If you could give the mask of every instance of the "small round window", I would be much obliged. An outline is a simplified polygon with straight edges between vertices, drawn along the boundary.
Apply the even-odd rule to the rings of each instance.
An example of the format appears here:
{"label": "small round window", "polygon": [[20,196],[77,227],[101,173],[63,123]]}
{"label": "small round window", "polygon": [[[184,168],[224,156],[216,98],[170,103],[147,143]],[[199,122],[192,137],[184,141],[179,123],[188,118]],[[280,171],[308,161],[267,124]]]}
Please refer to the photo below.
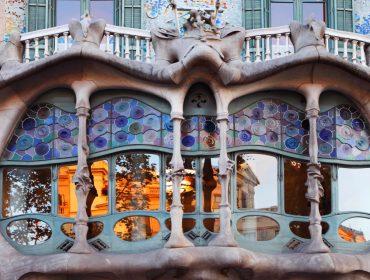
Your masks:
{"label": "small round window", "polygon": [[247,239],[251,241],[266,241],[270,240],[274,238],[278,235],[280,229],[279,225],[276,221],[271,218],[263,216],[249,216],[240,218],[237,222],[237,231]]}
{"label": "small round window", "polygon": [[117,236],[123,240],[128,241],[140,241],[152,238],[160,231],[160,223],[156,218],[148,216],[130,216],[122,219],[117,222],[114,227],[114,231]]}
{"label": "small round window", "polygon": [[[97,236],[103,231],[104,225],[102,222],[89,222],[88,225],[87,239],[91,239]],[[74,223],[64,223],[61,227],[62,232],[67,236],[73,239],[75,239],[75,233],[73,229]]]}
{"label": "small round window", "polygon": [[[183,232],[187,232],[191,230],[195,227],[196,223],[195,219],[189,218],[185,218],[182,220],[182,224]],[[170,218],[165,221],[166,228],[167,227],[171,232],[171,220]]]}
{"label": "small round window", "polygon": [[41,244],[47,241],[52,235],[52,231],[49,225],[43,221],[37,219],[33,219],[29,218],[29,219],[16,220],[9,223],[6,229],[7,235],[15,242],[21,245],[29,245],[27,246],[37,245]]}
{"label": "small round window", "polygon": [[354,217],[356,218],[351,218],[344,221],[339,225],[338,231],[338,235],[344,240],[348,242],[355,243],[359,243],[368,242],[370,239],[370,219],[358,217]]}
{"label": "small round window", "polygon": [[[294,221],[289,224],[289,226],[291,231],[296,235],[302,238],[306,239],[310,239],[309,224],[309,222],[298,221]],[[329,229],[329,225],[325,222],[322,222],[321,224],[322,228],[322,234],[326,234]]]}

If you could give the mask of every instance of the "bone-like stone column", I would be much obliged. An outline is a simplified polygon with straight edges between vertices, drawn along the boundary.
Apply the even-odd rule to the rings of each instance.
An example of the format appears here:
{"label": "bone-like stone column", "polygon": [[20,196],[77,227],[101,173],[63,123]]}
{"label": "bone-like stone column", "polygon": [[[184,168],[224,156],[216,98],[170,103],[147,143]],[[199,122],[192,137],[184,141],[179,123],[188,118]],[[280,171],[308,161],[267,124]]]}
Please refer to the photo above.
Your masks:
{"label": "bone-like stone column", "polygon": [[77,81],[72,84],[73,91],[75,91],[76,99],[76,108],[79,121],[78,144],[78,160],[76,172],[73,177],[73,181],[76,187],[75,194],[76,192],[78,206],[74,229],[75,235],[76,236],[74,244],[69,251],[71,253],[77,253],[84,254],[93,252],[93,250],[87,242],[88,223],[88,217],[86,209],[86,203],[89,192],[93,187],[87,162],[87,158],[89,154],[89,149],[87,141],[87,120],[90,108],[89,98],[91,94],[96,88],[95,84],[90,81]]}
{"label": "bone-like stone column", "polygon": [[180,191],[181,183],[183,179],[184,173],[184,166],[181,154],[181,124],[183,120],[182,113],[171,113],[171,117],[173,122],[173,155],[170,163],[171,167],[171,174],[170,174],[172,182],[173,194],[172,203],[170,212],[171,220],[171,233],[170,237],[168,241],[165,245],[166,248],[177,248],[190,247],[194,246],[185,236],[182,228],[183,206],[181,203]]}
{"label": "bone-like stone column", "polygon": [[306,253],[326,253],[331,251],[325,244],[322,237],[321,215],[319,211],[319,205],[320,199],[324,194],[324,190],[321,184],[323,177],[320,171],[321,166],[318,160],[317,122],[319,111],[319,97],[322,91],[321,85],[304,85],[302,89],[305,95],[307,104],[306,107],[306,115],[309,122],[309,151],[310,161],[307,165],[307,179],[306,184],[307,188],[306,197],[310,203],[309,230],[311,238],[308,244],[303,247],[302,251]]}
{"label": "bone-like stone column", "polygon": [[232,168],[235,163],[228,158],[227,149],[227,141],[228,119],[228,114],[219,115],[217,119],[220,133],[220,146],[219,169],[219,173],[218,175],[221,186],[221,192],[220,215],[220,231],[218,235],[213,239],[209,242],[209,246],[232,247],[238,246],[234,238],[231,227],[231,209],[229,203],[229,185]]}

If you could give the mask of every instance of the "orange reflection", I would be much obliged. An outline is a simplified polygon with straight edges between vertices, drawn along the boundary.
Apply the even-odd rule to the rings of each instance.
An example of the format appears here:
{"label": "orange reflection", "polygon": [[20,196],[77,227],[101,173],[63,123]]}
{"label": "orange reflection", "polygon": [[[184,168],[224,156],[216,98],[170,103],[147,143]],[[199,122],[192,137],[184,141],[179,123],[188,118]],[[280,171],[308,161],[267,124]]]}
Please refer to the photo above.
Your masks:
{"label": "orange reflection", "polygon": [[116,158],[116,209],[119,211],[142,210],[158,210],[160,205],[160,176],[159,163],[160,159],[158,155],[150,154],[133,153],[131,154],[123,154]]}
{"label": "orange reflection", "polygon": [[[96,216],[108,214],[108,162],[104,160],[93,162],[90,166],[94,184],[94,188],[90,191],[87,202],[87,212],[89,216]],[[77,199],[75,193],[75,186],[73,182],[73,176],[76,171],[76,165],[71,165],[67,166],[60,166],[58,174],[58,215],[65,217],[75,217],[77,212]]]}
{"label": "orange reflection", "polygon": [[207,157],[207,158],[202,159],[201,163],[202,165],[202,171],[203,175],[202,177],[203,197],[203,208],[204,212],[219,212],[219,206],[221,202],[221,186],[218,179],[218,164],[219,158],[211,158]]}
{"label": "orange reflection", "polygon": [[139,241],[148,239],[156,235],[160,231],[160,226],[159,222],[156,218],[148,216],[130,216],[122,219],[117,222],[114,227],[114,231],[117,236],[123,240],[128,241]]}

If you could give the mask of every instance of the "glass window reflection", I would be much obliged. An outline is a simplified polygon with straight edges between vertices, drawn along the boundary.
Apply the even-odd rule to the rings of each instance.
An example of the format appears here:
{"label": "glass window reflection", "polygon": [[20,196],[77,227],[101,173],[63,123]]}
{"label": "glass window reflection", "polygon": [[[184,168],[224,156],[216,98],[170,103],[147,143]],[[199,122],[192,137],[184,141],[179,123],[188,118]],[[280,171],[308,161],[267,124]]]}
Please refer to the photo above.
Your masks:
{"label": "glass window reflection", "polygon": [[344,168],[340,167],[338,170],[338,203],[339,211],[354,211],[365,212],[370,213],[370,205],[369,201],[370,195],[370,168]]}
{"label": "glass window reflection", "polygon": [[[91,189],[87,198],[87,206],[86,210],[88,216],[100,216],[108,213],[108,162],[104,160],[94,162],[89,165],[91,176],[93,183],[93,188]],[[65,217],[75,217],[77,212],[77,198],[75,194],[75,185],[73,181],[73,177],[76,171],[77,165],[69,165],[67,166],[60,166],[58,174],[58,215]]]}
{"label": "glass window reflection", "polygon": [[[307,188],[305,184],[307,179],[307,163],[302,161],[286,159],[284,162],[284,188],[285,212],[288,214],[304,216],[308,216],[310,211],[310,202],[306,199],[305,195],[307,191]],[[324,190],[324,196],[320,200],[320,215],[328,215],[331,211],[331,170],[330,165],[321,164],[321,173],[324,179],[321,183]]]}
{"label": "glass window reflection", "polygon": [[370,219],[365,218],[355,217],[356,218],[351,218],[346,220],[341,223],[338,229],[338,235],[344,240],[348,242],[355,243],[361,243],[366,242],[370,240]]}
{"label": "glass window reflection", "polygon": [[[184,212],[188,213],[190,212],[194,212],[196,207],[196,162],[194,158],[188,157],[184,157],[184,165],[185,171],[184,177],[181,183],[180,193],[181,201],[183,208]],[[170,212],[170,207],[172,203],[172,193],[173,195],[172,186],[172,181],[170,177],[171,171],[170,162],[171,158],[167,156],[166,167],[166,173],[167,177],[166,184],[166,210]]]}
{"label": "glass window reflection", "polygon": [[51,213],[51,168],[5,168],[3,171],[3,195],[2,197],[3,201],[2,205],[3,205],[2,213],[3,217],[9,217],[17,215],[33,213]]}
{"label": "glass window reflection", "polygon": [[113,24],[113,17],[114,11],[113,13],[114,7],[113,9],[114,1],[112,0],[90,0],[90,12],[92,17],[96,19],[103,19],[105,20],[107,24]]}
{"label": "glass window reflection", "polygon": [[132,153],[128,154],[123,154],[118,156],[116,160],[115,172],[116,176],[116,209],[119,211],[142,210],[158,210],[160,203],[160,159],[158,155],[153,154]]}
{"label": "glass window reflection", "polygon": [[56,3],[56,24],[57,26],[61,25],[68,24],[71,19],[81,20],[80,19],[80,0],[57,0]]}
{"label": "glass window reflection", "polygon": [[278,207],[278,181],[277,174],[278,176],[277,160],[275,157],[261,154],[243,154],[237,156],[237,203],[237,207],[240,209],[254,209],[272,211],[277,211]]}
{"label": "glass window reflection", "polygon": [[293,19],[293,11],[294,13],[293,7],[293,3],[272,2],[271,5],[271,27],[286,25],[290,24],[290,23]]}
{"label": "glass window reflection", "polygon": [[201,159],[201,166],[200,166],[202,174],[202,179],[203,201],[203,212],[219,212],[219,206],[221,202],[221,186],[218,179],[218,171],[219,173],[218,164],[219,158],[213,158],[207,157]]}
{"label": "glass window reflection", "polygon": [[303,3],[302,6],[303,16],[303,20],[304,22],[311,18],[313,19],[325,21],[325,4],[323,3]]}

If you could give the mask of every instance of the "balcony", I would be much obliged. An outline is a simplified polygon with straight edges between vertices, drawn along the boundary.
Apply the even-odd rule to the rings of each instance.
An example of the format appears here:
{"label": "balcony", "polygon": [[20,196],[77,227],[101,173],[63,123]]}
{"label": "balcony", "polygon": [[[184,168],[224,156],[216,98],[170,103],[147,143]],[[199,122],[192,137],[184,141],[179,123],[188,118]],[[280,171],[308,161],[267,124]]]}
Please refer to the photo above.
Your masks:
{"label": "balcony", "polygon": [[[294,53],[294,49],[291,39],[291,32],[289,26],[285,26],[246,30],[244,44],[242,53],[240,54],[243,61],[253,63],[271,60],[290,55]],[[104,36],[100,45],[100,49],[105,52],[122,58],[150,63],[154,62],[155,56],[153,49],[150,31],[111,25],[107,24],[104,31]],[[72,46],[73,42],[68,25],[64,25],[21,34],[21,41],[24,47],[23,63],[27,63],[43,59],[66,50]],[[370,45],[370,37],[365,35],[326,28],[324,37],[325,41],[326,50],[332,54],[352,63],[370,67],[366,61],[365,51]]]}

